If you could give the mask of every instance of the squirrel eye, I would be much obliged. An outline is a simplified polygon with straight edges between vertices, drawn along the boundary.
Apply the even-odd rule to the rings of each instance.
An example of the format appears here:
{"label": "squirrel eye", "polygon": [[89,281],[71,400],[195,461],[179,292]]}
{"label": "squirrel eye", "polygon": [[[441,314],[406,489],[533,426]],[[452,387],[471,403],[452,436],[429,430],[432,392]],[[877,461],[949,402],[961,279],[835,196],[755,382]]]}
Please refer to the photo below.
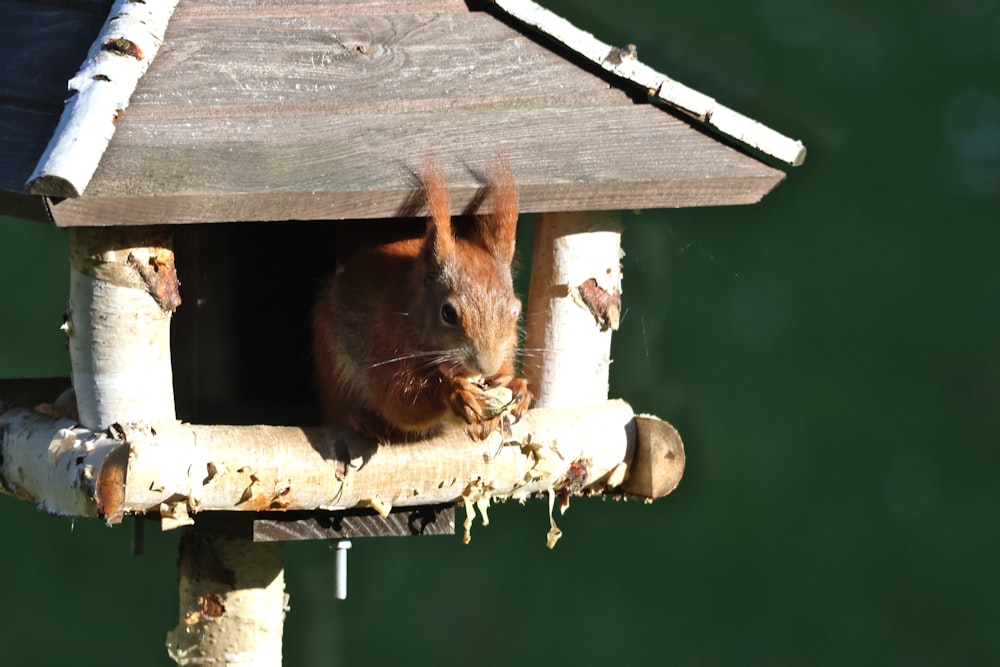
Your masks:
{"label": "squirrel eye", "polygon": [[457,326],[459,322],[459,318],[458,313],[454,306],[450,303],[446,302],[441,306],[441,318],[444,323],[453,326]]}

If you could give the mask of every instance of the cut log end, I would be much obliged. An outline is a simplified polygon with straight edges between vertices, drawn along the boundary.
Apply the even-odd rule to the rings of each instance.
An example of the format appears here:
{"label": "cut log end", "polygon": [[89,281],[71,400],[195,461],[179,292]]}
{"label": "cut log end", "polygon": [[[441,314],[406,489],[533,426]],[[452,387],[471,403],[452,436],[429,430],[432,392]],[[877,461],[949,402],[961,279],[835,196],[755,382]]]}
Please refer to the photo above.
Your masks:
{"label": "cut log end", "polygon": [[635,419],[637,433],[635,454],[630,468],[628,477],[621,487],[627,494],[651,500],[666,496],[678,486],[683,475],[685,464],[685,455],[683,443],[677,431],[671,424],[656,417],[648,415],[637,415]]}
{"label": "cut log end", "polygon": [[107,456],[99,470],[95,486],[95,494],[99,515],[110,525],[121,523],[123,519],[126,487],[126,480],[130,449],[128,443],[122,443],[114,448]]}
{"label": "cut log end", "polygon": [[57,198],[78,198],[81,194],[76,185],[69,180],[60,176],[55,175],[43,174],[27,183],[27,188],[32,195],[39,195]]}

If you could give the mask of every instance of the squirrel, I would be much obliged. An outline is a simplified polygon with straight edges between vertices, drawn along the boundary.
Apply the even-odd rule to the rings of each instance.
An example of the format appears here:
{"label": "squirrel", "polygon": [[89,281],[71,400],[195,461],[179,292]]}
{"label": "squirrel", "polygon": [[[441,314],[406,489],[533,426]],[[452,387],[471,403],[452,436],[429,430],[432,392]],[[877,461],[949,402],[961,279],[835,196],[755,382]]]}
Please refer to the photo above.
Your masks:
{"label": "squirrel", "polygon": [[[518,210],[518,194],[510,163],[500,158],[488,177],[482,201],[492,212],[452,219],[450,195],[442,167],[431,159],[421,169],[422,195],[430,214],[424,230],[410,223],[366,223],[361,236],[367,237],[339,267],[320,294],[313,312],[313,354],[326,424],[344,426],[382,441],[435,434],[451,414],[457,415],[473,438],[481,439],[521,418],[533,398],[525,379],[513,376],[521,303],[513,291],[512,272]],[[499,387],[509,388],[508,421],[489,409],[487,391]]]}

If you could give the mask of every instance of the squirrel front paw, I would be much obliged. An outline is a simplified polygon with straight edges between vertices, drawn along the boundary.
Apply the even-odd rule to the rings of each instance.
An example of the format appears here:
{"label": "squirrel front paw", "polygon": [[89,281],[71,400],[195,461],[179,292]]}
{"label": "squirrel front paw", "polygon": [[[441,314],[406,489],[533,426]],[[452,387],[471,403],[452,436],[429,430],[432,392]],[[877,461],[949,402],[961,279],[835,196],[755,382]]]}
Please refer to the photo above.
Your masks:
{"label": "squirrel front paw", "polygon": [[527,380],[523,378],[514,378],[507,382],[505,386],[511,390],[511,399],[509,412],[512,417],[512,422],[515,423],[520,420],[523,415],[528,409],[534,397],[528,386]]}
{"label": "squirrel front paw", "polygon": [[451,385],[451,390],[449,398],[450,406],[453,412],[468,424],[474,424],[482,421],[485,417],[484,411],[485,405],[485,394],[481,386],[465,377],[453,377]]}
{"label": "squirrel front paw", "polygon": [[466,430],[473,439],[482,440],[488,437],[497,427],[499,423],[499,411],[495,410],[495,402],[484,386],[466,377],[453,377],[450,398],[450,404],[452,411],[466,422]]}
{"label": "squirrel front paw", "polygon": [[509,425],[518,422],[530,405],[532,398],[526,379],[508,376],[494,376],[477,382],[468,378],[460,377],[453,378],[453,385],[450,398],[452,410],[467,423],[467,431],[474,439],[481,440],[486,438],[495,430],[502,429],[505,437],[509,437]]}

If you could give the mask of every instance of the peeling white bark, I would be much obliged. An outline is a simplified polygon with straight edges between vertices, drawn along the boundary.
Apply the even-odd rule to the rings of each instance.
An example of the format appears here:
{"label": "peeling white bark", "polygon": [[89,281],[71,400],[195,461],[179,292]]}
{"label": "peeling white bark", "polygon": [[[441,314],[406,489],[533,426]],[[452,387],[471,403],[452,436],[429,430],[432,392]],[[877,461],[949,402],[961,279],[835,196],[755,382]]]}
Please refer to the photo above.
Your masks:
{"label": "peeling white bark", "polygon": [[335,510],[380,505],[394,507],[464,501],[473,490],[485,490],[489,496],[522,498],[558,485],[576,461],[587,460],[585,477],[577,481],[580,489],[598,482],[619,463],[631,459],[630,426],[634,416],[628,404],[618,401],[590,406],[587,410],[533,411],[513,427],[510,442],[504,444],[498,432],[483,442],[474,442],[460,429],[449,430],[437,437],[410,443],[378,445],[343,429],[303,429],[264,426],[242,427],[176,425],[158,427],[156,435],[147,439],[129,438],[132,451],[124,502],[126,511],[155,511],[183,497],[189,512],[212,510],[324,509]]}
{"label": "peeling white bark", "polygon": [[167,25],[178,0],[117,0],[111,10],[109,16],[80,69],[67,85],[72,94],[67,101],[57,129],[27,184],[32,194],[65,197],[77,197],[81,195],[92,177],[108,144],[113,136],[118,115],[126,108],[138,82],[154,58],[163,39]]}
{"label": "peeling white bark", "polygon": [[634,47],[618,48],[599,40],[592,34],[578,28],[563,18],[530,0],[493,0],[500,9],[516,19],[555,39],[604,69],[645,88],[651,96],[689,115],[750,147],[754,148],[794,166],[802,165],[807,151],[801,141],[791,139],[762,124],[720,104],[714,99],[697,91],[638,61]]}
{"label": "peeling white bark", "polygon": [[101,430],[116,422],[169,421],[175,418],[169,338],[169,326],[173,308],[179,303],[169,233],[145,228],[88,228],[70,230],[70,299],[64,328],[67,334],[80,420],[88,429]]}
{"label": "peeling white bark", "polygon": [[617,326],[617,312],[609,326],[603,326],[584,302],[581,293],[581,285],[592,279],[599,292],[610,297],[620,293],[621,274],[620,215],[616,212],[585,212],[581,213],[550,213],[537,215],[531,282],[528,301],[524,358],[524,372],[536,396],[537,407],[568,407],[597,403],[608,399],[611,334]]}
{"label": "peeling white bark", "polygon": [[34,503],[42,510],[57,515],[95,517],[99,515],[96,484],[98,473],[116,443],[96,438],[88,431],[78,428],[74,421],[67,419],[55,419],[22,407],[13,407],[0,404],[0,491]]}
{"label": "peeling white bark", "polygon": [[[384,504],[390,507],[475,502],[491,498],[520,498],[553,490],[571,495],[583,492],[630,491],[628,476],[650,481],[635,490],[643,495],[674,487],[683,469],[683,451],[678,439],[673,448],[680,458],[645,454],[648,428],[638,429],[630,406],[618,400],[570,409],[530,410],[504,443],[498,432],[483,442],[472,441],[459,427],[420,442],[379,445],[344,429],[255,426],[201,426],[173,422],[115,427],[110,433],[71,429],[72,423],[21,408],[0,407],[0,490],[37,503],[52,513],[119,520],[123,514],[154,512],[176,520],[176,526],[201,511],[338,510]],[[633,460],[660,472],[633,470]],[[668,488],[657,480],[672,479]]]}
{"label": "peeling white bark", "polygon": [[254,665],[279,666],[282,661],[282,631],[289,600],[284,588],[283,549],[281,543],[254,543],[241,539],[211,534],[191,527],[182,535],[179,559],[179,589],[180,617],[178,625],[167,636],[167,654],[181,667],[188,665]]}

